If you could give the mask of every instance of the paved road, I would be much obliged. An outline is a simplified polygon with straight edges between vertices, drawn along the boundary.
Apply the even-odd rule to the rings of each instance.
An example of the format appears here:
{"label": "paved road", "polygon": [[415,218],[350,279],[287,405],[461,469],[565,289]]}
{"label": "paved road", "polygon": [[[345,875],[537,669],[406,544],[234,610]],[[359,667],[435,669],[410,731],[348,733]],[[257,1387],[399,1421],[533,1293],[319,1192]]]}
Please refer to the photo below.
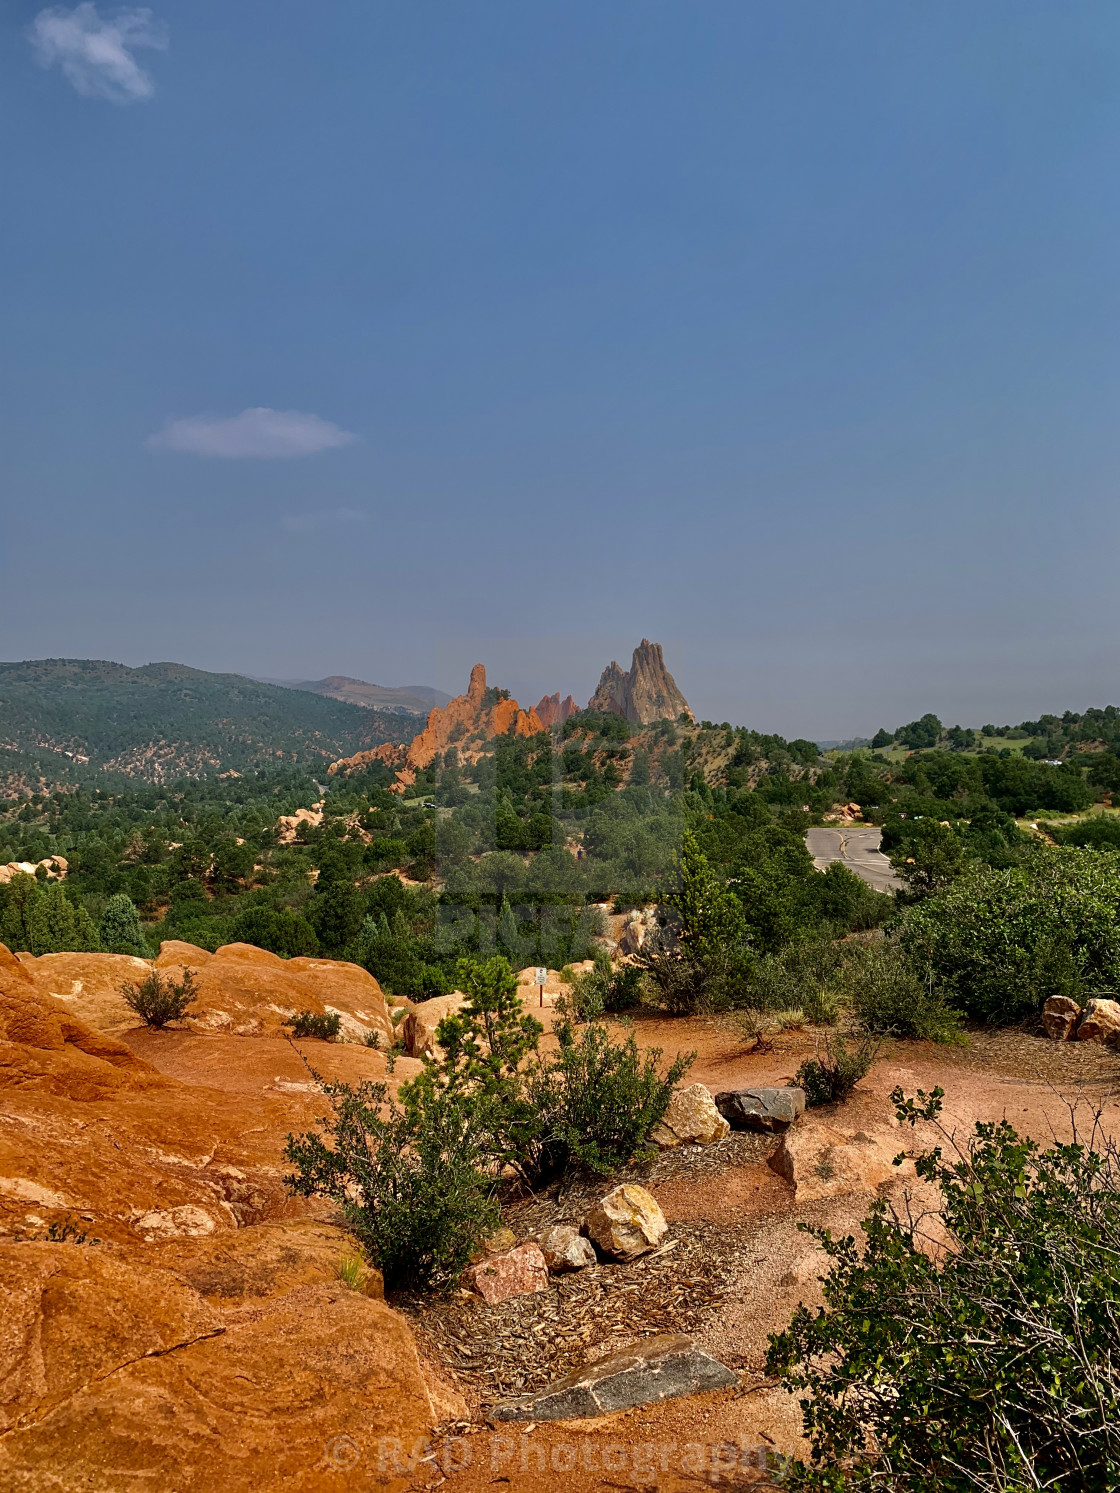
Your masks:
{"label": "paved road", "polygon": [[874,827],[845,826],[834,828],[828,827],[810,828],[806,833],[806,842],[817,869],[824,870],[832,861],[838,861],[863,879],[877,891],[893,891],[901,885],[887,858],[880,850],[881,830]]}

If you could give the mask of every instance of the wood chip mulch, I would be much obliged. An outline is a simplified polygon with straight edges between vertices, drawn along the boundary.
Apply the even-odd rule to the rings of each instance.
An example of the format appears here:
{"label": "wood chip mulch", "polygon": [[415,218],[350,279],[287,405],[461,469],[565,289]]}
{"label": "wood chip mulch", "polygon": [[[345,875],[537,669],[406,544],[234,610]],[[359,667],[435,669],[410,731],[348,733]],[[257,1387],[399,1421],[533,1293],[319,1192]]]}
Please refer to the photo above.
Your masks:
{"label": "wood chip mulch", "polygon": [[1078,1085],[1101,1090],[1106,1094],[1120,1092],[1120,1052],[1097,1041],[1055,1042],[1021,1027],[991,1028],[973,1026],[969,1028],[967,1046],[935,1047],[931,1044],[907,1043],[905,1049],[899,1048],[900,1055],[914,1054],[925,1048],[939,1063],[984,1070],[1021,1081],[1025,1079],[1056,1085]]}
{"label": "wood chip mulch", "polygon": [[[407,1314],[426,1355],[451,1367],[464,1388],[474,1388],[484,1406],[541,1388],[581,1364],[642,1337],[664,1332],[697,1332],[720,1308],[721,1301],[758,1259],[759,1220],[722,1225],[714,1222],[674,1223],[666,1242],[657,1250],[628,1263],[600,1263],[570,1274],[550,1277],[549,1289],[489,1306],[473,1292],[459,1291],[448,1297],[395,1297],[392,1304]],[[590,1205],[622,1180],[647,1184],[682,1176],[704,1177],[764,1159],[776,1145],[777,1137],[735,1132],[716,1145],[668,1151],[614,1179],[592,1179],[551,1193],[510,1202],[502,1216],[521,1242],[538,1236],[555,1223],[577,1224]]]}

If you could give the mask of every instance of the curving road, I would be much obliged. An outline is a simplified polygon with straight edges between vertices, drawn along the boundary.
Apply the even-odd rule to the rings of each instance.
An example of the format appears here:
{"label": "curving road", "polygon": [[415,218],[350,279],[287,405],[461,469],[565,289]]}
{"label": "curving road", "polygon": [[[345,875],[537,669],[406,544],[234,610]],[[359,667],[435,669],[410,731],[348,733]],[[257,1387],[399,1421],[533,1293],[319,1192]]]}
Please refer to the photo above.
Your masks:
{"label": "curving road", "polygon": [[838,861],[864,880],[877,891],[892,892],[902,885],[886,856],[880,851],[881,831],[878,827],[845,826],[810,828],[806,833],[806,843],[817,869],[823,871],[831,862]]}

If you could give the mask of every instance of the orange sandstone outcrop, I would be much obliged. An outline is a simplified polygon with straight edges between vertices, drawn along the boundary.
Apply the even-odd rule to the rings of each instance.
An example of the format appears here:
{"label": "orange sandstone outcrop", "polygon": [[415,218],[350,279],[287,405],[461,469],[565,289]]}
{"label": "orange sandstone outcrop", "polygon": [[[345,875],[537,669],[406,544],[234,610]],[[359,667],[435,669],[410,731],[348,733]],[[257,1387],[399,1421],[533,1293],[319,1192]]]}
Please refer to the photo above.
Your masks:
{"label": "orange sandstone outcrop", "polygon": [[[378,1436],[396,1436],[410,1449],[448,1409],[433,1405],[410,1330],[383,1301],[375,1271],[362,1293],[344,1288],[337,1276],[339,1260],[353,1245],[341,1229],[283,1188],[285,1136],[311,1127],[326,1106],[314,1082],[249,1095],[235,1081],[239,1054],[291,1056],[289,1042],[142,1031],[152,1062],[74,1017],[71,1009],[38,989],[32,972],[0,945],[0,1428],[0,1485],[7,1489],[163,1493],[170,1489],[228,1493],[333,1493],[352,1486],[353,1449],[375,1468]],[[213,1087],[182,1083],[156,1065],[217,1044],[224,1050]],[[325,1057],[368,1065],[372,1077],[384,1072],[384,1056],[367,1048],[317,1044]],[[342,1459],[325,1454],[333,1444],[345,1447]]]}
{"label": "orange sandstone outcrop", "polygon": [[562,702],[558,691],[552,695],[542,697],[536,708],[536,713],[545,729],[561,724],[579,709],[570,693]]}
{"label": "orange sandstone outcrop", "polygon": [[467,693],[451,700],[445,708],[436,707],[429,713],[427,724],[406,749],[385,745],[330,764],[328,774],[347,773],[379,761],[398,770],[398,789],[414,781],[416,771],[426,767],[451,745],[456,745],[463,759],[473,760],[483,743],[510,732],[519,736],[530,736],[545,728],[536,710],[523,711],[517,701],[509,698],[487,703],[486,667],[477,663],[472,670]]}
{"label": "orange sandstone outcrop", "polygon": [[166,941],[155,962],[124,955],[76,952],[24,957],[19,966],[40,994],[64,1006],[67,1012],[100,1031],[118,1035],[140,1024],[119,993],[122,982],[140,982],[154,965],[178,977],[183,968],[195,971],[199,995],[183,1025],[196,1032],[223,1032],[241,1036],[282,1036],[286,1019],[302,1010],[339,1013],[342,1037],[362,1042],[367,1032],[376,1032],[386,1047],[392,1044],[393,1031],[381,986],[364,968],[347,962],[306,958],[287,959],[247,944],[226,944],[213,953],[179,941]]}

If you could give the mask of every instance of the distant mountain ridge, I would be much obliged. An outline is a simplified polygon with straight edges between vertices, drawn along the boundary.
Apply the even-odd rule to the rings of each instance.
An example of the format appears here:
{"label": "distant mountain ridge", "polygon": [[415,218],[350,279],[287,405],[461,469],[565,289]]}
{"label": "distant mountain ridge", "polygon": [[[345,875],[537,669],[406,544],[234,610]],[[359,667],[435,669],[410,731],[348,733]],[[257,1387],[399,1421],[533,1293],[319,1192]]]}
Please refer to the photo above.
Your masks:
{"label": "distant mountain ridge", "polygon": [[107,773],[161,784],[175,778],[249,772],[267,766],[300,765],[316,771],[342,755],[412,738],[416,726],[412,715],[360,706],[313,693],[267,684],[234,674],[215,674],[174,663],[155,663],[136,668],[101,660],[50,659],[0,664],[0,786],[20,787],[102,780]]}
{"label": "distant mountain ridge", "polygon": [[329,676],[321,680],[305,681],[272,679],[264,681],[278,686],[312,693],[369,708],[426,716],[433,708],[446,706],[452,697],[434,687],[421,685],[393,687],[381,686],[347,676]]}

